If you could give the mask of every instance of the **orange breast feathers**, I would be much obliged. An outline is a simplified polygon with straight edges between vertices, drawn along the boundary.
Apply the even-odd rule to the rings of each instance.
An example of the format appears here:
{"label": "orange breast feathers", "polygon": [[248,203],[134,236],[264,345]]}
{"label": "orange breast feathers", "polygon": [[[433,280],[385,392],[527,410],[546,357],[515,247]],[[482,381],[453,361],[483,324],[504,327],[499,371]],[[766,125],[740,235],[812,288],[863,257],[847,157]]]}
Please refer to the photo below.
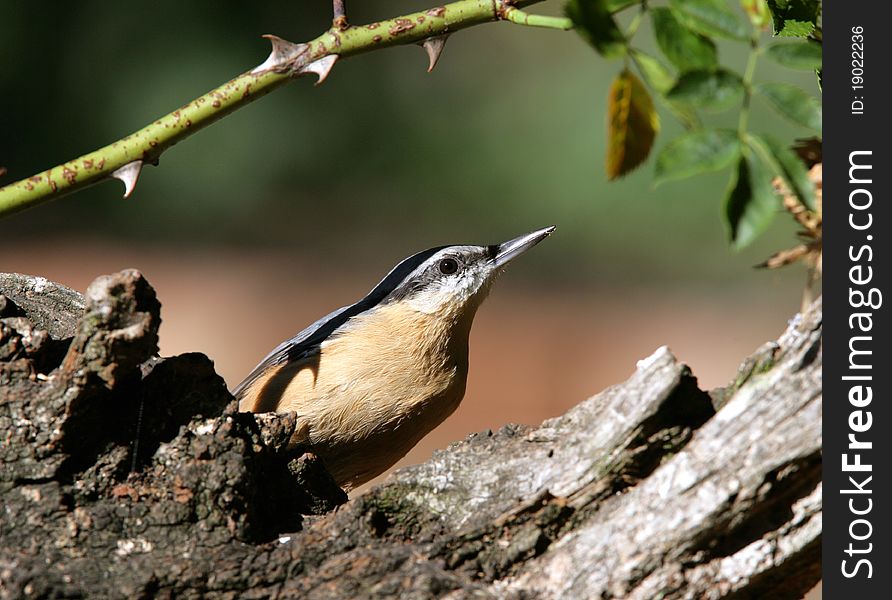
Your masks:
{"label": "orange breast feathers", "polygon": [[240,410],[255,412],[296,412],[305,423],[308,442],[323,459],[339,484],[355,487],[360,479],[371,478],[387,469],[456,409],[464,395],[468,363],[468,336],[475,311],[440,311],[429,313],[408,309],[402,302],[378,307],[354,317],[337,333],[322,343],[319,353],[305,359],[273,368],[254,382],[240,400]]}

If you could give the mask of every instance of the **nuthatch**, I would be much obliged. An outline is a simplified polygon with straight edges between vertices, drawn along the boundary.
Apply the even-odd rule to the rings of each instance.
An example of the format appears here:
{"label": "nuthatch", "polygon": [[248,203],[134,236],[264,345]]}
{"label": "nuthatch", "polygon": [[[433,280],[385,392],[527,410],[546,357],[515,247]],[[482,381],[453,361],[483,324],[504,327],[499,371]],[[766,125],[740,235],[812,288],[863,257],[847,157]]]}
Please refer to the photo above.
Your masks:
{"label": "nuthatch", "polygon": [[403,260],[360,301],[329,314],[274,349],[234,391],[243,412],[295,412],[298,416],[297,438],[319,456],[337,483],[349,491],[387,470],[458,407],[465,391],[468,362],[468,340],[473,318],[502,266],[549,235],[555,227],[548,227],[496,245],[482,246],[459,245],[431,248]]}

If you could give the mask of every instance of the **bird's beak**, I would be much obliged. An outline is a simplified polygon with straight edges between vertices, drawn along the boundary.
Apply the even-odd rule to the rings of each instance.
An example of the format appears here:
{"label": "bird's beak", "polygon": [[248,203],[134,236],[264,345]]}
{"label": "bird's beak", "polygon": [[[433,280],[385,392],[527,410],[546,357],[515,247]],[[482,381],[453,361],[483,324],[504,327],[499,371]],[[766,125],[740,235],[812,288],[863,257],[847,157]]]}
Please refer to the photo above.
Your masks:
{"label": "bird's beak", "polygon": [[555,229],[554,225],[522,235],[516,238],[497,245],[492,264],[496,267],[502,266],[514,258],[535,245],[552,233]]}

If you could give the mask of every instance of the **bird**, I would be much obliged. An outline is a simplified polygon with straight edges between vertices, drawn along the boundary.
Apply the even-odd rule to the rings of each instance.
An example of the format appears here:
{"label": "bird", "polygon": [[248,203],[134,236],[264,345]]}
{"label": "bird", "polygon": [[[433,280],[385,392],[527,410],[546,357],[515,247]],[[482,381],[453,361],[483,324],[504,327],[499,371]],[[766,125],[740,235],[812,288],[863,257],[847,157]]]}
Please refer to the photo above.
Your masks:
{"label": "bird", "polygon": [[556,229],[552,225],[495,245],[456,245],[433,247],[402,260],[360,301],[330,313],[273,349],[233,391],[242,412],[295,412],[298,420],[291,443],[317,455],[337,484],[348,492],[388,470],[424,437],[456,410],[464,396],[468,371],[469,335],[475,314],[506,264],[550,235]]}

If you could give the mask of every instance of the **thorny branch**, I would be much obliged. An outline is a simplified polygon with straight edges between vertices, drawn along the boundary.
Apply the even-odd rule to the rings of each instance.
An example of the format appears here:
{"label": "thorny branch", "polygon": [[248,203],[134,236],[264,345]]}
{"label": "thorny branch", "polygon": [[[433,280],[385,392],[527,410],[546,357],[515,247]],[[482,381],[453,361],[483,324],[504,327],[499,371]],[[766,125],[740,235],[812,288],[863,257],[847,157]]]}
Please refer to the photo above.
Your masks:
{"label": "thorny branch", "polygon": [[15,213],[111,178],[120,179],[125,185],[124,198],[132,194],[144,164],[157,165],[164,151],[201,129],[270,92],[297,76],[313,73],[318,77],[317,84],[322,82],[338,59],[397,45],[418,44],[424,46],[429,58],[429,71],[433,69],[442,51],[446,36],[459,30],[487,22],[506,21],[523,25],[567,29],[570,23],[565,19],[529,15],[519,10],[544,0],[459,0],[448,4],[378,22],[354,26],[348,24],[345,15],[336,15],[332,27],[307,43],[295,44],[274,36],[267,36],[273,48],[269,58],[258,67],[237,77],[127,136],[95,151],[0,188],[0,217]]}

